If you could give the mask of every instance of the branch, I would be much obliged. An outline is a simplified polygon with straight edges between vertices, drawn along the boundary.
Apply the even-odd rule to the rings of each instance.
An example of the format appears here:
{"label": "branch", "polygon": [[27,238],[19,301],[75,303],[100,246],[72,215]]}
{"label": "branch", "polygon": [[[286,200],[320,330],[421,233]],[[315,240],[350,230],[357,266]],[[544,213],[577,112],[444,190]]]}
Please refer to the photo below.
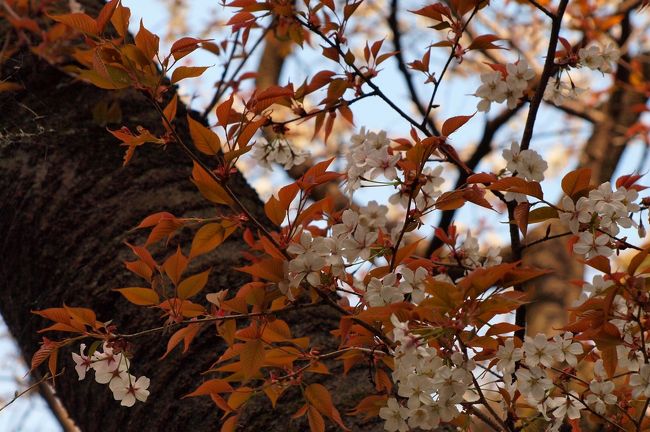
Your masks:
{"label": "branch", "polygon": [[555,68],[555,55],[559,38],[563,16],[568,4],[568,0],[561,0],[556,13],[552,21],[551,33],[545,62],[538,86],[531,102],[520,146],[522,151],[529,148],[532,137],[537,114],[542,101],[545,90],[549,80]]}
{"label": "branch", "polygon": [[391,11],[387,18],[387,23],[393,35],[393,43],[396,53],[395,57],[397,61],[398,68],[404,78],[408,90],[412,101],[415,105],[417,109],[423,117],[426,125],[430,128],[434,135],[439,136],[440,133],[435,125],[435,123],[429,116],[424,107],[419,100],[412,77],[407,68],[403,53],[403,48],[401,42],[401,34],[397,17],[399,0],[391,0]]}
{"label": "branch", "polygon": [[442,70],[440,76],[436,80],[434,85],[434,89],[431,95],[424,119],[423,120],[422,125],[426,124],[428,118],[430,113],[433,108],[434,101],[441,82],[451,62],[455,56],[456,50],[459,46],[460,40],[466,29],[469,24],[478,11],[480,6],[481,2],[477,2],[476,6],[458,34],[457,34],[449,56]]}

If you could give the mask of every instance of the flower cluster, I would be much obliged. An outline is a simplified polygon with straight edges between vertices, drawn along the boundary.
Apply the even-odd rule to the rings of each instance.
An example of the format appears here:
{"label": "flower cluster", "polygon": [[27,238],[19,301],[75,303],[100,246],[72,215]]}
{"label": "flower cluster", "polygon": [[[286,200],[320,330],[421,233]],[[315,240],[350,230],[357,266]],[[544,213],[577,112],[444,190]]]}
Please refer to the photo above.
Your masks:
{"label": "flower cluster", "polygon": [[395,341],[399,343],[394,353],[395,365],[392,378],[397,385],[397,393],[405,402],[405,406],[395,398],[390,398],[386,406],[379,411],[379,416],[385,420],[385,429],[390,432],[397,431],[403,432],[413,428],[420,428],[424,430],[432,430],[442,422],[450,422],[460,414],[458,405],[465,401],[472,401],[476,399],[472,391],[467,395],[475,379],[471,371],[476,367],[473,361],[465,361],[461,352],[456,352],[444,358],[439,356],[436,349],[422,344],[415,335],[409,332],[406,323],[402,323],[393,315],[391,320],[395,326],[393,333]]}
{"label": "flower cluster", "polygon": [[397,171],[396,166],[401,157],[400,153],[394,151],[390,147],[390,141],[387,137],[385,131],[380,131],[379,133],[369,132],[362,128],[359,133],[351,136],[351,145],[347,155],[347,184],[346,188],[349,192],[353,192],[359,188],[362,180],[373,180],[381,175],[388,180],[397,180]]}
{"label": "flower cluster", "polygon": [[[528,149],[520,150],[519,144],[513,140],[510,149],[503,150],[502,155],[506,162],[506,169],[511,172],[514,176],[520,177],[526,180],[541,182],[544,178],[544,173],[548,167],[548,163],[542,158],[540,154],[533,150]],[[525,195],[519,193],[507,192],[504,198],[509,201],[516,200],[520,202],[528,201]]]}
{"label": "flower cluster", "polygon": [[478,111],[489,112],[493,102],[500,103],[507,101],[507,105],[509,109],[514,109],[520,101],[528,87],[528,82],[536,76],[534,72],[529,66],[525,59],[520,59],[518,62],[505,64],[505,73],[498,71],[489,72],[481,74],[481,79],[482,83],[475,92],[475,96],[481,98],[477,106]]}
{"label": "flower cluster", "polygon": [[561,205],[560,219],[568,226],[572,233],[578,235],[578,240],[572,248],[575,253],[583,255],[588,259],[598,255],[611,256],[614,250],[612,246],[612,238],[620,233],[620,228],[629,228],[637,225],[630,215],[641,210],[640,206],[635,202],[638,198],[637,190],[620,187],[613,191],[610,182],[605,182],[597,188],[590,191],[587,197],[580,197],[576,202],[566,195],[562,200]]}
{"label": "flower cluster", "polygon": [[613,68],[613,64],[616,64],[621,56],[619,48],[613,43],[609,43],[606,47],[602,48],[597,45],[592,45],[585,48],[581,48],[578,53],[579,60],[579,64],[593,70],[597,70],[604,73],[612,72]]}
{"label": "flower cluster", "polygon": [[570,85],[564,82],[558,77],[551,77],[548,82],[544,92],[543,99],[546,101],[556,105],[561,105],[568,99],[575,99],[585,90],[576,87],[572,81]]}
{"label": "flower cluster", "polygon": [[[287,251],[296,256],[289,263],[287,267],[289,286],[282,288],[286,291],[290,287],[296,288],[304,281],[316,287],[321,285],[322,270],[327,269],[334,276],[344,276],[346,264],[354,264],[360,260],[365,261],[371,258],[373,248],[378,238],[380,232],[387,232],[386,224],[388,208],[374,201],[370,201],[366,206],[361,207],[356,211],[348,209],[343,212],[339,223],[334,224],[331,228],[331,236],[326,237],[314,236],[310,231],[301,229],[296,230],[300,233],[288,247]],[[396,236],[398,230],[398,226],[392,229]]]}
{"label": "flower cluster", "polygon": [[133,406],[137,400],[145,402],[149,394],[148,388],[150,383],[150,379],[144,376],[137,378],[129,373],[129,368],[130,364],[128,359],[122,352],[116,352],[104,342],[103,351],[96,350],[92,355],[85,355],[86,344],[80,344],[80,354],[73,353],[72,357],[75,363],[75,369],[78,374],[80,380],[85,379],[86,375],[89,370],[93,370],[95,374],[95,381],[101,384],[108,384],[113,394],[115,400],[121,401],[121,405],[129,407]]}
{"label": "flower cluster", "polygon": [[255,143],[252,154],[253,158],[257,160],[261,166],[270,169],[272,163],[277,163],[287,169],[303,164],[308,157],[308,153],[296,150],[292,147],[286,138],[282,136],[278,136],[270,141],[261,140]]}
{"label": "flower cluster", "polygon": [[[441,351],[427,344],[424,338],[414,335],[407,322],[400,322],[394,314],[390,320],[394,324],[393,338],[398,344],[394,352],[395,364],[393,379],[397,386],[397,397],[389,398],[386,406],[379,411],[380,417],[385,420],[385,429],[390,432],[411,430],[409,428],[433,429],[443,422],[449,422],[459,415],[459,407],[464,403],[477,402],[491,388],[509,394],[511,400],[517,391],[527,403],[538,411],[548,423],[547,431],[558,431],[565,421],[581,418],[581,411],[586,410],[602,415],[618,403],[614,382],[609,379],[601,358],[595,362],[593,376],[579,392],[568,385],[564,370],[574,371],[585,356],[583,344],[575,340],[573,334],[569,332],[549,338],[543,334],[526,338],[518,347],[513,338],[505,339],[496,352],[496,368],[501,374],[497,381],[481,381],[481,374],[475,375],[477,364],[462,351]],[[631,361],[627,361],[630,350],[622,346],[617,351],[620,363],[627,366],[632,373],[629,380],[633,399],[650,396],[650,365],[638,366],[642,358],[636,357]]]}

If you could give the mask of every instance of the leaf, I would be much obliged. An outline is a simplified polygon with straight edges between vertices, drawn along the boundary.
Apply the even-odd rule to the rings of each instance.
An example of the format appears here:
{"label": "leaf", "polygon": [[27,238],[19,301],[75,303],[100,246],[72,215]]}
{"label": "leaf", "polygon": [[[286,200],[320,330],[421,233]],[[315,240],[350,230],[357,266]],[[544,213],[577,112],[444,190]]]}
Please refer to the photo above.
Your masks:
{"label": "leaf", "polygon": [[175,60],[179,60],[192,52],[198,48],[198,43],[210,41],[207,39],[198,39],[190,37],[184,37],[174,42],[171,48],[170,53],[174,58]]}
{"label": "leaf", "polygon": [[474,114],[467,116],[460,116],[452,117],[446,120],[443,125],[441,131],[443,136],[448,136],[461,127],[471,119],[474,115]]}
{"label": "leaf", "polygon": [[506,322],[498,323],[490,326],[489,330],[484,334],[487,336],[491,336],[514,332],[518,330],[522,329],[522,327]]}
{"label": "leaf", "polygon": [[309,402],[312,405],[322,414],[330,418],[340,426],[343,430],[349,430],[343,423],[340,414],[333,404],[330,393],[323,385],[316,383],[308,385],[304,392],[306,398]]}
{"label": "leaf", "polygon": [[111,0],[105,4],[101,11],[96,20],[96,24],[98,32],[103,32],[105,26],[112,17],[115,10],[119,3],[119,0]]}
{"label": "leaf", "polygon": [[191,137],[196,148],[204,154],[215,155],[219,152],[221,143],[218,135],[210,129],[193,119],[188,114],[187,117]]}
{"label": "leaf", "polygon": [[165,262],[163,266],[164,271],[174,284],[177,286],[182,274],[186,268],[188,263],[188,259],[183,255],[179,245],[175,254],[170,256]]}
{"label": "leaf", "polygon": [[150,288],[138,287],[130,287],[128,288],[114,289],[121,294],[130,302],[137,305],[146,306],[157,305],[160,301],[159,296],[156,291]]}
{"label": "leaf", "polygon": [[148,60],[153,60],[159,50],[159,37],[148,30],[144,27],[142,19],[140,21],[140,27],[138,32],[135,37],[135,44],[142,52]]}
{"label": "leaf", "polygon": [[534,209],[529,212],[528,217],[528,223],[530,224],[542,222],[550,219],[559,218],[557,209],[551,207],[545,206],[547,207],[539,207]]}
{"label": "leaf", "polygon": [[245,343],[240,355],[242,370],[245,379],[249,379],[258,373],[264,362],[265,356],[264,343],[259,339],[252,339]]}
{"label": "leaf", "polygon": [[164,126],[170,133],[169,127],[166,123],[172,123],[176,116],[177,110],[177,105],[178,95],[174,94],[172,98],[165,108],[164,107],[163,113],[168,122],[162,122]]}
{"label": "leaf", "polygon": [[73,13],[62,15],[49,15],[49,17],[55,21],[62,23],[79,31],[83,33],[94,35],[98,34],[97,24],[94,19],[87,15],[88,14],[77,12],[79,13]]}
{"label": "leaf", "polygon": [[286,211],[279,199],[272,195],[266,203],[264,207],[265,212],[267,216],[275,225],[280,226],[284,220],[286,215]]}
{"label": "leaf", "polygon": [[18,83],[6,81],[1,81],[0,84],[0,92],[18,91],[23,89],[22,85]]}
{"label": "leaf", "polygon": [[492,190],[496,190],[510,192],[519,193],[535,197],[539,199],[543,199],[543,193],[540,184],[537,182],[532,181],[530,182],[518,177],[505,177],[494,182],[485,188]]}
{"label": "leaf", "polygon": [[526,237],[528,224],[528,220],[530,205],[531,204],[526,201],[518,204],[514,209],[514,219],[523,236]]}
{"label": "leaf", "polygon": [[172,85],[184,79],[188,78],[192,78],[200,76],[208,69],[208,66],[200,66],[202,67],[194,66],[179,66],[173,71],[171,79]]}
{"label": "leaf", "polygon": [[443,193],[436,201],[435,205],[436,209],[441,210],[453,210],[457,209],[461,207],[466,203],[466,199],[464,197],[463,191],[452,191]]}
{"label": "leaf", "polygon": [[359,415],[363,414],[364,419],[369,419],[373,417],[378,417],[380,409],[386,406],[388,395],[372,395],[366,397],[362,400],[359,403],[353,410],[349,411],[349,415]]}
{"label": "leaf", "polygon": [[215,181],[205,170],[204,168],[199,165],[195,160],[194,162],[194,167],[192,173],[192,178],[194,183],[205,198],[214,203],[229,205],[233,205],[234,203],[220,184]]}
{"label": "leaf", "polygon": [[128,33],[128,27],[130,16],[130,10],[128,7],[124,7],[120,2],[117,6],[110,20],[113,26],[121,37],[125,37]]}
{"label": "leaf", "polygon": [[203,226],[197,231],[193,240],[189,257],[193,258],[199,255],[207,253],[213,250],[229,237],[238,227],[235,223],[229,221],[225,221],[220,223],[210,223]]}
{"label": "leaf", "polygon": [[205,286],[207,282],[209,274],[211,269],[205,271],[191,276],[182,281],[179,285],[177,290],[179,298],[184,299],[191,297],[201,291]]}
{"label": "leaf", "polygon": [[311,432],[325,432],[325,423],[323,418],[321,414],[313,406],[309,406],[307,413],[308,422]]}
{"label": "leaf", "polygon": [[216,393],[227,393],[233,391],[233,387],[226,381],[222,379],[213,379],[202,383],[196,390],[186,395],[182,398],[201,396]]}
{"label": "leaf", "polygon": [[591,178],[591,168],[580,168],[570,172],[563,178],[561,183],[562,189],[568,196],[572,197],[576,194],[585,189],[589,187],[589,185]]}
{"label": "leaf", "polygon": [[467,49],[470,50],[479,50],[500,49],[504,49],[504,48],[496,45],[492,42],[498,41],[504,39],[495,35],[489,34],[484,35],[480,35],[473,39],[471,43]]}

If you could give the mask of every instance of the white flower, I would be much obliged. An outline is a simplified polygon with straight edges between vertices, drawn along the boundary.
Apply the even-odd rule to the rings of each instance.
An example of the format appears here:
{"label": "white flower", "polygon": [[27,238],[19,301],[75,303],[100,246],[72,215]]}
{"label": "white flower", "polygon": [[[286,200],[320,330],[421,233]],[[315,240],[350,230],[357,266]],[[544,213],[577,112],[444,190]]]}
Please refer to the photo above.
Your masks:
{"label": "white flower", "polygon": [[475,96],[497,102],[503,102],[505,99],[505,94],[507,90],[507,85],[504,81],[501,73],[497,71],[483,73],[480,77],[482,82],[482,84],[476,89]]}
{"label": "white flower", "polygon": [[590,46],[585,48],[581,48],[578,53],[580,60],[581,64],[593,70],[599,70],[603,67],[605,60],[602,55],[601,51],[599,47],[595,45]]}
{"label": "white flower", "polygon": [[261,140],[256,142],[253,147],[252,157],[257,160],[260,165],[270,170],[271,163],[277,163],[284,166],[285,169],[289,169],[296,165],[304,163],[308,155],[307,153],[294,150],[286,138],[279,135],[270,142]]}
{"label": "white flower", "polygon": [[121,401],[121,405],[129,407],[133,406],[137,400],[145,402],[150,393],[147,389],[149,388],[150,382],[149,378],[142,376],[136,380],[136,377],[132,375],[128,375],[125,380],[121,378],[112,380],[109,385],[115,399]]}
{"label": "white flower", "polygon": [[621,55],[620,51],[617,45],[613,43],[609,43],[603,50],[602,55],[604,63],[600,70],[604,73],[610,72],[613,69],[612,64],[616,64],[619,60]]}
{"label": "white flower", "polygon": [[[124,361],[120,361],[118,367],[112,370],[102,369],[95,371],[95,378],[96,382],[102,384],[106,384],[116,379],[121,379],[125,378],[128,374],[128,364]],[[126,359],[125,357],[122,358]]]}
{"label": "white flower", "polygon": [[504,344],[498,348],[496,356],[499,360],[496,366],[497,370],[501,371],[506,375],[510,375],[514,370],[516,362],[522,359],[524,353],[522,348],[515,348],[513,339],[507,339]]}
{"label": "white flower", "polygon": [[538,367],[534,367],[527,369],[521,368],[515,372],[517,379],[517,387],[521,393],[525,395],[529,400],[537,402],[541,401],[544,397],[546,392],[552,388],[553,388],[553,383],[546,375],[542,369]]}
{"label": "white flower", "polygon": [[641,367],[638,373],[633,373],[630,377],[629,383],[632,388],[632,397],[637,399],[641,396],[646,398],[650,397],[650,365],[644,363]]}
{"label": "white flower", "polygon": [[289,272],[291,273],[290,284],[293,287],[298,287],[304,278],[313,286],[320,286],[320,271],[326,264],[326,260],[320,256],[310,252],[300,255],[289,262]]}
{"label": "white flower", "polygon": [[609,245],[610,241],[608,236],[604,234],[594,238],[594,236],[591,232],[585,231],[584,232],[580,232],[578,240],[573,247],[574,252],[581,255],[585,255],[586,260],[599,255],[606,257],[612,256],[613,250]]}
{"label": "white flower", "polygon": [[560,362],[564,361],[573,367],[577,367],[577,360],[576,356],[583,353],[583,346],[578,342],[573,342],[573,335],[571,332],[567,332],[562,335],[556,335],[554,339],[557,348],[556,353],[557,358]]}
{"label": "white flower", "polygon": [[494,102],[500,103],[507,99],[508,86],[503,79],[503,75],[497,71],[480,74],[482,83],[475,92],[475,96],[481,98],[477,106],[478,111],[489,112],[491,103]]}
{"label": "white flower", "polygon": [[506,84],[511,88],[516,89],[522,92],[528,87],[528,81],[535,77],[535,73],[528,65],[527,61],[525,59],[521,59],[516,63],[508,63],[506,66],[507,75],[506,80]]}
{"label": "white flower", "polygon": [[114,353],[113,349],[109,347],[105,342],[103,348],[103,352],[96,351],[92,357],[92,363],[91,367],[96,371],[96,380],[98,374],[100,375],[112,372],[119,368],[121,370],[127,370],[129,365],[128,360],[122,353]]}
{"label": "white flower", "polygon": [[384,428],[386,431],[393,432],[397,431],[402,432],[406,432],[409,428],[405,420],[408,416],[409,412],[408,408],[401,406],[395,398],[389,398],[386,407],[382,407],[379,411],[379,417],[385,420]]}
{"label": "white flower", "polygon": [[561,203],[562,210],[559,214],[559,217],[562,222],[568,226],[572,233],[578,234],[580,223],[588,223],[591,219],[591,215],[589,211],[588,201],[585,197],[581,197],[576,204],[569,196],[563,196]]}
{"label": "white flower", "polygon": [[566,416],[570,419],[576,419],[580,418],[580,410],[585,406],[578,398],[578,394],[574,391],[570,391],[566,397],[562,397],[552,398],[551,406],[556,407],[552,414],[556,418],[560,419]]}
{"label": "white flower", "polygon": [[504,149],[502,155],[507,163],[506,167],[510,172],[515,173],[527,180],[532,181],[542,181],[544,178],[544,173],[548,167],[548,165],[536,151],[528,149],[524,150],[520,150],[519,144],[515,141],[513,141],[510,149]]}
{"label": "white flower", "polygon": [[527,335],[523,344],[523,348],[525,353],[525,362],[527,366],[534,367],[540,364],[546,367],[551,367],[556,356],[557,358],[557,346],[554,344],[549,342],[544,334],[537,334],[534,339]]}
{"label": "white flower", "polygon": [[72,357],[75,363],[75,370],[78,374],[80,380],[85,379],[86,373],[92,366],[92,359],[84,354],[86,346],[85,344],[80,344],[80,354],[72,353]]}
{"label": "white flower", "polygon": [[399,287],[396,286],[396,277],[395,273],[390,273],[381,279],[372,277],[366,289],[366,293],[364,297],[369,306],[373,307],[380,306],[403,301],[404,299],[403,295],[400,291]]}
{"label": "white flower", "polygon": [[587,404],[599,414],[604,414],[606,409],[606,405],[612,405],[617,402],[617,398],[613,393],[615,386],[612,381],[601,381],[592,380],[590,384],[589,389],[592,393],[587,396],[586,399]]}
{"label": "white flower", "polygon": [[553,77],[549,79],[549,80],[543,96],[543,99],[556,105],[561,105],[567,97],[568,97],[572,94],[571,87],[557,78]]}
{"label": "white flower", "polygon": [[627,346],[621,345],[616,346],[618,365],[619,367],[627,369],[629,371],[639,371],[641,363],[643,365],[643,356],[641,350],[633,350]]}
{"label": "white flower", "polygon": [[425,296],[425,282],[429,272],[423,267],[418,267],[415,272],[407,267],[402,267],[399,271],[403,278],[400,282],[399,287],[404,294],[411,294],[412,301],[417,304],[424,300]]}

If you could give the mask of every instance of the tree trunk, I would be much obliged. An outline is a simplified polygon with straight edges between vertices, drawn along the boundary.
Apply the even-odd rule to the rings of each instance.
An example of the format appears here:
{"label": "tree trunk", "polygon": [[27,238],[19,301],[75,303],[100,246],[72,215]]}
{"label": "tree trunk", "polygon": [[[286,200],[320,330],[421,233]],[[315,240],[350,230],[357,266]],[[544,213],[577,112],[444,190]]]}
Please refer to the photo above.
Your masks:
{"label": "tree trunk", "polygon": [[[191,165],[177,148],[140,148],[129,166],[122,168],[122,150],[106,129],[93,123],[92,111],[99,102],[114,97],[122,107],[124,122],[132,128],[141,125],[155,131],[160,129],[160,121],[145,99],[130,91],[111,94],[72,79],[29,53],[22,53],[4,65],[13,69],[12,81],[19,81],[26,90],[16,93],[0,93],[0,219],[0,280],[3,296],[0,311],[27,360],[39,348],[38,330],[49,324],[29,311],[66,305],[92,307],[101,321],[113,320],[122,333],[161,325],[158,313],[131,305],[111,289],[134,285],[136,279],[121,265],[124,260],[133,259],[123,241],[144,242],[141,234],[127,232],[150,213],[165,210],[179,216],[215,213],[190,182]],[[225,344],[205,330],[185,356],[176,351],[165,360],[158,360],[165,350],[167,336],[137,339],[132,364],[134,373],[151,377],[150,399],[131,408],[120,407],[107,387],[87,380],[79,383],[69,352],[60,353],[60,366],[67,370],[56,381],[57,394],[80,430],[125,431],[219,430],[221,414],[208,397],[179,399],[200,385],[206,371],[225,348]],[[306,430],[306,419],[292,420],[288,417],[304,403],[297,391],[283,395],[275,412],[263,395],[252,399],[242,418],[242,430],[291,431]],[[241,285],[246,278],[231,267],[244,264],[240,253],[245,247],[240,237],[232,236],[199,266],[213,266],[207,292]],[[336,326],[338,317],[326,306],[285,315],[296,336],[311,335],[314,344],[326,350],[333,344],[324,337]],[[331,389],[341,413],[353,407],[361,395],[370,391],[367,369],[360,368],[344,379],[336,368],[330,376],[305,377],[320,380]],[[231,183],[240,198],[260,219],[265,219],[257,195],[238,174]],[[365,424],[355,419],[345,419],[353,430],[379,430],[378,423]],[[178,119],[185,118],[184,107],[179,106]],[[180,134],[187,136],[185,126],[179,121]]]}

